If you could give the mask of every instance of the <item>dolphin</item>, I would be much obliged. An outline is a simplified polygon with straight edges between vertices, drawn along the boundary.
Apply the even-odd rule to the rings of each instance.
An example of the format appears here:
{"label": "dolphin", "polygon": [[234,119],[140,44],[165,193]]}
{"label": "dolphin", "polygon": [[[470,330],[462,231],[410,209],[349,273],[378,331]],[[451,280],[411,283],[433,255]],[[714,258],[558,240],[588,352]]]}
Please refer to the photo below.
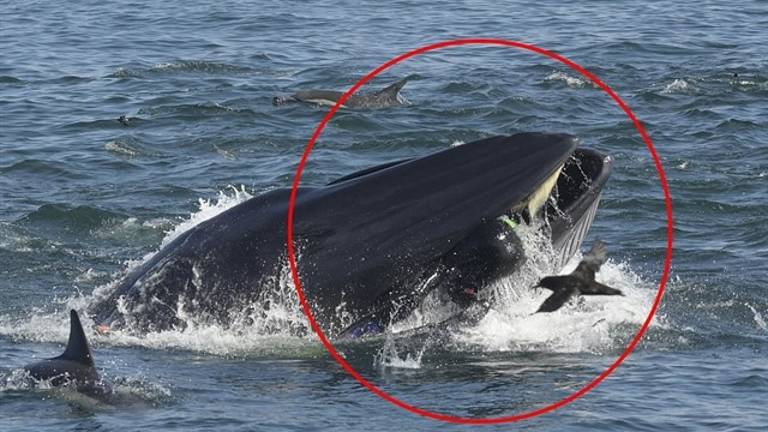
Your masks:
{"label": "dolphin", "polygon": [[112,393],[110,386],[102,380],[95,367],[92,354],[78,315],[75,310],[70,310],[70,332],[65,352],[59,356],[29,364],[23,367],[31,377],[39,381],[46,381],[54,387],[66,386],[90,397],[97,397],[102,399]]}
{"label": "dolphin", "polygon": [[[492,282],[515,272],[525,260],[525,252],[515,229],[517,224],[542,220],[550,226],[553,244],[566,260],[576,252],[594,218],[602,188],[609,176],[612,159],[593,150],[578,148],[574,137],[566,134],[522,133],[516,135],[491,137],[418,158],[395,161],[356,172],[319,187],[299,187],[295,204],[294,237],[303,289],[318,323],[332,337],[375,333],[409,314],[431,291],[438,289],[463,308],[476,302],[480,291]],[[286,218],[290,189],[276,189],[245,201],[183,233],[118,282],[112,292],[96,298],[88,309],[97,324],[138,333],[184,327],[185,317],[227,327],[239,317],[253,317],[253,304],[263,304],[269,293],[280,289],[278,276],[286,266]]]}
{"label": "dolphin", "polygon": [[[403,104],[404,100],[400,94],[400,91],[407,82],[409,78],[405,77],[379,91],[373,93],[363,94],[353,94],[345,103],[342,107],[347,108],[378,108],[395,106]],[[334,105],[344,93],[339,91],[323,90],[301,90],[289,96],[277,96],[272,99],[273,105],[278,106],[293,102],[299,102],[330,106]]]}
{"label": "dolphin", "polygon": [[578,265],[576,269],[568,275],[558,276],[548,276],[540,280],[536,286],[552,290],[553,294],[545,300],[536,313],[547,312],[553,312],[559,309],[572,297],[580,295],[623,295],[622,291],[607,286],[595,281],[595,274],[606,260],[606,246],[602,241],[596,240],[591,249]]}

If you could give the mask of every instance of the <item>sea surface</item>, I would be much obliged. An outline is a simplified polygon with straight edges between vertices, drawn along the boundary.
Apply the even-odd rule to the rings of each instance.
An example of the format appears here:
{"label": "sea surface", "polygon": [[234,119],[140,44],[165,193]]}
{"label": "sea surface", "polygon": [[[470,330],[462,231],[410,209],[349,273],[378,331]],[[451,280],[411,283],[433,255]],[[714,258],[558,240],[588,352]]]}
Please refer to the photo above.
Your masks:
{"label": "sea surface", "polygon": [[[144,335],[96,335],[85,317],[97,364],[125,402],[105,405],[34,385],[18,370],[30,360],[59,355],[68,334],[68,308],[85,309],[94,290],[109,290],[127,269],[136,266],[185,229],[263,191],[289,186],[304,146],[327,109],[304,105],[273,107],[270,98],[312,88],[345,90],[385,60],[427,43],[462,37],[497,37],[532,43],[567,56],[601,78],[625,100],[647,128],[667,173],[676,216],[672,273],[659,312],[634,353],[594,391],[561,409],[518,424],[486,427],[491,430],[763,431],[768,423],[768,4],[760,1],[577,2],[277,1],[90,1],[0,1],[0,431],[115,430],[404,431],[463,430],[469,427],[436,422],[404,411],[369,393],[331,359],[315,336],[290,336],[288,325],[305,323],[288,278],[271,321],[228,329],[193,322],[185,329]],[[648,315],[660,280],[666,242],[663,193],[650,154],[629,120],[606,94],[576,72],[548,58],[510,48],[474,46],[432,52],[392,67],[360,91],[374,91],[402,77],[411,77],[402,94],[410,103],[394,108],[339,111],[319,139],[301,182],[318,186],[340,176],[378,163],[427,154],[485,137],[524,131],[566,132],[578,136],[582,145],[612,155],[616,164],[585,247],[598,237],[608,243],[610,259],[597,279],[625,291],[626,297],[582,300],[550,315],[530,315],[546,295],[512,279],[498,283],[499,300],[479,324],[458,330],[441,344],[387,337],[338,347],[364,377],[406,402],[441,413],[471,417],[508,416],[540,408],[564,398],[594,379],[618,357]],[[532,255],[543,267],[529,269],[527,280],[558,269],[546,268],[546,255],[531,232]]]}

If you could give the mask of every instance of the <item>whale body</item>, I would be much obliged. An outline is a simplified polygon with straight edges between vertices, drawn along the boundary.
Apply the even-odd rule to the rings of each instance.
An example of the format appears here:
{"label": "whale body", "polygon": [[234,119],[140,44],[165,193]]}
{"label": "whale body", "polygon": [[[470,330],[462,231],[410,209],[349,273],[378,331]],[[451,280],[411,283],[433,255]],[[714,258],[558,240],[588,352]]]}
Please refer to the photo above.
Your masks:
{"label": "whale body", "polygon": [[[564,261],[577,251],[594,217],[601,191],[610,171],[611,159],[597,152],[576,147],[576,138],[565,134],[523,133],[479,140],[419,158],[391,162],[348,175],[322,187],[299,187],[295,206],[294,237],[302,286],[317,321],[331,337],[378,330],[412,311],[431,290],[441,289],[462,307],[475,302],[479,291],[496,279],[512,274],[526,258],[513,225],[541,218],[550,228],[553,244]],[[227,327],[238,310],[244,313],[268,291],[279,289],[276,276],[286,265],[286,218],[290,189],[276,189],[246,201],[186,231],[124,277],[110,294],[96,300],[88,310],[97,323],[138,332],[157,331],[183,326],[185,316]]]}

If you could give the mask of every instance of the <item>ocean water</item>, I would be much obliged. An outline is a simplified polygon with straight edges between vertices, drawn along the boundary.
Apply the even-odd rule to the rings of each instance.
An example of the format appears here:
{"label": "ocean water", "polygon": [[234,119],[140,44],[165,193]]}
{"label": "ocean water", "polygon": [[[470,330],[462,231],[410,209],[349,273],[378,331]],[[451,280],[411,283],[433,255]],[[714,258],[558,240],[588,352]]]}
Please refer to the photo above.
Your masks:
{"label": "ocean water", "polygon": [[[314,336],[291,337],[287,328],[303,321],[288,277],[267,321],[228,330],[202,325],[139,337],[130,334],[90,335],[97,364],[125,401],[115,405],[95,404],[71,394],[33,387],[18,369],[31,360],[59,354],[67,335],[67,309],[85,307],[93,290],[107,290],[125,272],[194,224],[263,191],[289,185],[307,139],[327,109],[308,106],[272,107],[271,97],[309,88],[345,89],[389,58],[430,42],[463,37],[498,37],[538,44],[580,63],[612,87],[638,115],[652,137],[668,176],[675,212],[675,249],[670,283],[658,314],[636,351],[594,391],[559,410],[517,425],[492,426],[487,429],[578,430],[763,430],[768,424],[768,233],[768,4],[759,1],[585,2],[574,4],[476,1],[454,4],[409,1],[221,2],[197,3],[170,1],[0,2],[0,431],[109,430],[460,430],[468,427],[443,424],[401,410],[372,395],[334,363]],[[315,147],[302,182],[317,185],[373,164],[429,153],[488,136],[526,131],[568,132],[579,137],[582,144],[612,155],[616,163],[587,243],[601,237],[610,247],[610,259],[597,278],[626,292],[623,298],[587,299],[549,316],[530,316],[544,296],[516,281],[502,281],[495,289],[502,294],[486,319],[440,342],[388,337],[338,347],[365,377],[405,401],[437,412],[470,417],[509,416],[557,402],[592,380],[621,353],[647,315],[658,285],[666,242],[663,197],[651,157],[629,120],[604,93],[569,68],[531,53],[500,47],[463,47],[429,53],[393,67],[362,90],[375,90],[403,76],[412,77],[403,92],[410,104],[387,109],[342,111],[334,117]],[[526,240],[536,252],[527,279],[548,271],[546,250],[532,232]],[[434,311],[426,310],[411,323],[427,320]],[[116,119],[124,115],[132,119],[126,127]]]}

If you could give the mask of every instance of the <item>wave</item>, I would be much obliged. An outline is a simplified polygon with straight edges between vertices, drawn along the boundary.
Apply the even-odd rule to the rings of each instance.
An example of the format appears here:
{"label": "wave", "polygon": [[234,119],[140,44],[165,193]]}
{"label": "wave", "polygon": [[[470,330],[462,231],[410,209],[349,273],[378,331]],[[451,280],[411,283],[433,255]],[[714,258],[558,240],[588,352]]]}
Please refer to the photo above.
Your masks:
{"label": "wave", "polygon": [[19,85],[23,84],[26,82],[24,80],[11,76],[4,75],[0,75],[0,84]]}
{"label": "wave", "polygon": [[719,123],[713,128],[717,130],[732,131],[742,131],[751,129],[758,130],[764,130],[764,126],[753,121],[733,118],[726,120]]}
{"label": "wave", "polygon": [[674,79],[673,81],[665,85],[664,88],[659,92],[662,94],[683,94],[692,95],[698,93],[699,89],[691,82],[685,79]]}
{"label": "wave", "polygon": [[35,180],[39,181],[41,177],[64,177],[74,179],[82,178],[85,176],[65,168],[66,164],[56,161],[48,161],[36,159],[25,159],[6,166],[0,166],[0,174],[24,174],[34,176]]}
{"label": "wave", "polygon": [[43,225],[50,225],[62,230],[71,231],[79,231],[90,230],[98,227],[105,223],[118,219],[124,219],[127,217],[122,214],[88,206],[83,205],[74,207],[62,204],[44,204],[37,209],[20,218],[17,222],[38,226]]}
{"label": "wave", "polygon": [[77,131],[91,130],[120,129],[125,127],[120,122],[117,116],[113,118],[108,119],[82,120],[64,124],[60,126],[63,129]]}
{"label": "wave", "polygon": [[140,140],[133,136],[127,135],[118,137],[106,142],[103,149],[117,156],[123,157],[124,159],[129,160],[143,156],[161,156],[165,153],[150,148]]}
{"label": "wave", "polygon": [[735,92],[760,95],[768,89],[768,79],[757,74],[744,74],[719,72],[710,74],[682,76],[666,80],[661,84],[655,85],[641,93],[661,95],[697,95],[720,96]]}
{"label": "wave", "polygon": [[148,67],[132,67],[128,66],[120,67],[107,77],[112,78],[143,78],[154,75],[169,74],[173,75],[190,74],[217,75],[246,75],[258,72],[251,67],[235,64],[201,60],[180,60],[176,61],[158,63]]}
{"label": "wave", "polygon": [[33,393],[41,393],[47,397],[52,397],[65,400],[75,406],[83,408],[89,411],[96,411],[112,409],[117,405],[123,408],[130,407],[155,406],[169,401],[173,398],[171,389],[161,384],[148,381],[142,378],[103,376],[110,383],[111,391],[108,404],[86,396],[73,389],[65,387],[54,387],[47,381],[38,381],[31,377],[27,371],[18,368],[6,371],[0,371],[0,397],[7,392],[19,393],[20,392],[31,393],[33,397],[38,397]]}
{"label": "wave", "polygon": [[252,116],[258,114],[251,109],[245,108],[237,108],[213,102],[202,103],[171,105],[163,105],[140,109],[137,113],[155,117],[182,117],[195,119],[208,116],[219,116],[223,115],[238,116]]}
{"label": "wave", "polygon": [[592,88],[598,88],[598,86],[591,81],[583,77],[573,75],[559,71],[551,73],[544,78],[544,83],[552,84],[553,83],[564,84],[569,88],[575,89]]}

